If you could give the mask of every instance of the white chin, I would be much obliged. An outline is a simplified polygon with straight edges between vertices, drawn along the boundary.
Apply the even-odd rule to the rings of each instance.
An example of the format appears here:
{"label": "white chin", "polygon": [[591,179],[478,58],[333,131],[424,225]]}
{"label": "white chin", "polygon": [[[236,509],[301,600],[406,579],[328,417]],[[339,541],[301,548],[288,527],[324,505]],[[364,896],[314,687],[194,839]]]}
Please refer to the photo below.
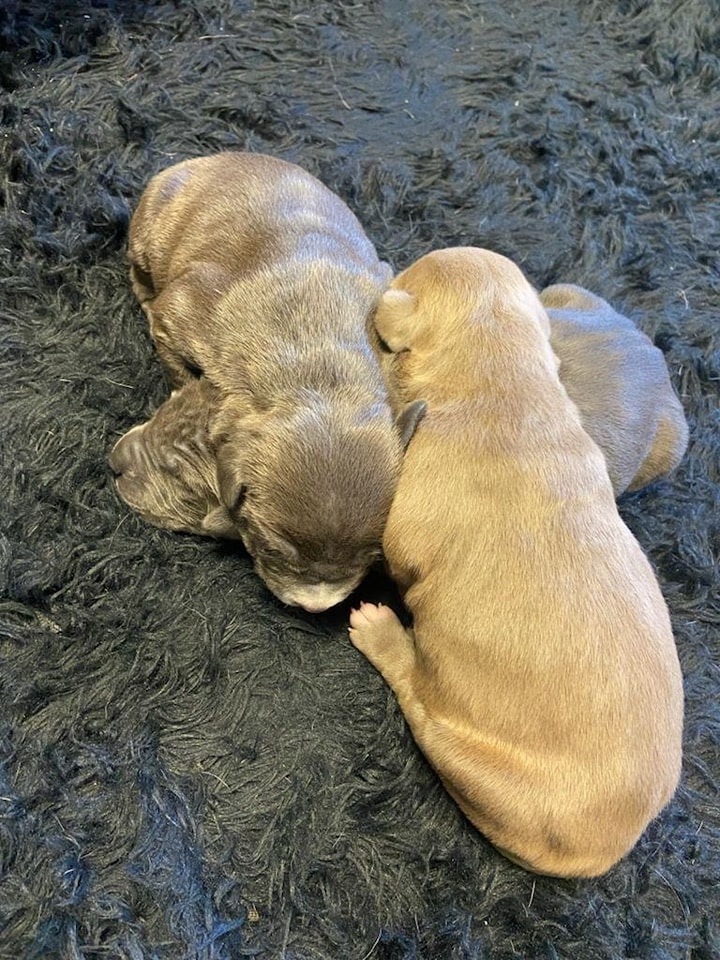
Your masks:
{"label": "white chin", "polygon": [[324,584],[310,585],[298,587],[292,590],[284,591],[281,599],[286,603],[300,607],[309,612],[322,612],[343,601],[349,594],[355,586],[355,581],[349,581],[343,584]]}

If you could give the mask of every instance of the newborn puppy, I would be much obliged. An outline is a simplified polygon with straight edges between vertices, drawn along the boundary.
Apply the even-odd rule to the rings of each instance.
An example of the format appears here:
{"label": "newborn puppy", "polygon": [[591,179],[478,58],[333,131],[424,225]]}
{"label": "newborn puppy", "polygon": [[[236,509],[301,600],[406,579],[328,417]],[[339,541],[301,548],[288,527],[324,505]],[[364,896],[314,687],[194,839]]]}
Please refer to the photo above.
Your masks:
{"label": "newborn puppy", "polygon": [[151,333],[174,388],[201,374],[218,390],[219,400],[208,425],[209,444],[216,461],[219,504],[201,520],[202,530],[213,535],[239,535],[252,556],[258,573],[281,601],[319,612],[341,601],[355,588],[380,551],[381,536],[398,478],[403,447],[424,407],[416,403],[393,421],[381,372],[367,341],[367,321],[391,275],[348,207],[319,181],[295,165],[254,153],[225,153],[179,163],[152,178],[130,224],[129,251],[133,287],[150,322]]}
{"label": "newborn puppy", "polygon": [[351,614],[351,639],[391,685],[417,742],[465,814],[505,855],[533,871],[565,877],[595,876],[606,871],[627,852],[675,791],[681,764],[682,680],[666,606],[648,560],[618,514],[603,455],[582,427],[578,413],[559,380],[547,314],[520,270],[505,258],[473,247],[430,253],[397,277],[381,301],[375,320],[379,334],[396,356],[402,398],[426,397],[428,410],[407,452],[384,537],[386,558],[414,619],[413,630],[406,630],[389,607],[364,604]]}
{"label": "newborn puppy", "polygon": [[[220,499],[215,460],[209,445],[210,422],[218,401],[217,390],[202,376],[189,381],[171,394],[149,421],[130,430],[115,444],[110,455],[110,466],[117,476],[116,485],[121,498],[149,523],[167,529],[207,535],[204,519],[220,507]],[[234,530],[230,526],[225,534],[232,537]]]}
{"label": "newborn puppy", "polygon": [[585,429],[602,450],[616,497],[626,490],[633,491],[672,471],[679,463],[687,447],[688,429],[682,407],[672,388],[663,354],[629,319],[619,314],[603,299],[579,287],[567,283],[546,287],[539,296],[549,316],[551,329],[550,343],[560,362],[559,375],[568,395],[578,408]]}

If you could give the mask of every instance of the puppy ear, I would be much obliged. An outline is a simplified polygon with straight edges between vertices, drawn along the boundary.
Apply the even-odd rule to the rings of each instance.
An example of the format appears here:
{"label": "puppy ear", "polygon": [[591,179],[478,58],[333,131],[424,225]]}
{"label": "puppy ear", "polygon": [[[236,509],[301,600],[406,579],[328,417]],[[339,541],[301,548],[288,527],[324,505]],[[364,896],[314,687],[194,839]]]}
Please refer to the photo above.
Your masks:
{"label": "puppy ear", "polygon": [[230,514],[225,506],[221,504],[209,512],[201,521],[201,528],[203,533],[218,538],[239,539],[239,531],[234,523]]}
{"label": "puppy ear", "polygon": [[217,475],[220,500],[231,514],[237,514],[241,507],[246,495],[246,488],[242,483],[241,478],[236,468],[219,457],[217,465]]}
{"label": "puppy ear", "polygon": [[399,433],[401,442],[403,449],[406,449],[418,425],[424,416],[427,410],[427,403],[423,400],[416,400],[406,405],[396,418],[395,423]]}
{"label": "puppy ear", "polygon": [[604,309],[609,309],[609,304],[597,295],[577,285],[560,283],[545,287],[538,295],[545,309],[562,309],[587,311]]}
{"label": "puppy ear", "polygon": [[296,547],[283,537],[273,531],[268,531],[266,528],[263,532],[268,546],[282,556],[286,561],[291,562],[296,561],[299,555]]}
{"label": "puppy ear", "polygon": [[378,334],[391,352],[399,352],[409,349],[413,331],[412,317],[415,312],[416,302],[414,296],[404,290],[396,289],[388,289],[381,298],[373,321]]}

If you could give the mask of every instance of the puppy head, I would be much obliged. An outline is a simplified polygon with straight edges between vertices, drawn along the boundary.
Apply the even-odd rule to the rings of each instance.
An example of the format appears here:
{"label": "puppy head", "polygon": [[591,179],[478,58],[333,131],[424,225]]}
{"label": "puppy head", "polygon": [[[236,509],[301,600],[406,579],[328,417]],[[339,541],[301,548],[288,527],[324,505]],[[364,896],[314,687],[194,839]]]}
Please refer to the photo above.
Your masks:
{"label": "puppy head", "polygon": [[475,362],[478,355],[486,355],[491,345],[501,355],[503,342],[510,344],[523,337],[537,342],[538,336],[545,341],[544,360],[555,369],[556,362],[547,343],[550,333],[549,319],[535,292],[518,267],[505,257],[479,248],[460,247],[436,251],[421,258],[395,278],[380,300],[373,322],[378,335],[406,374],[405,379],[417,379],[419,387],[432,364],[432,379],[451,379],[453,371]]}
{"label": "puppy head", "polygon": [[[208,423],[215,399],[207,382],[194,380],[173,393],[148,422],[132,428],[113,446],[108,463],[116,476],[116,488],[122,499],[148,522],[166,529],[205,534],[204,519],[219,506],[214,456],[208,447]],[[238,537],[234,529],[228,528],[223,535]]]}
{"label": "puppy head", "polygon": [[284,602],[318,613],[340,602],[352,592],[381,553],[382,534],[398,479],[402,454],[403,430],[409,435],[423,409],[418,405],[410,408],[395,426],[384,404],[371,405],[363,409],[346,405],[331,405],[320,396],[308,396],[298,409],[255,414],[236,421],[228,408],[218,420],[214,435],[222,506],[206,523],[234,523],[254,561],[257,571],[270,590]]}

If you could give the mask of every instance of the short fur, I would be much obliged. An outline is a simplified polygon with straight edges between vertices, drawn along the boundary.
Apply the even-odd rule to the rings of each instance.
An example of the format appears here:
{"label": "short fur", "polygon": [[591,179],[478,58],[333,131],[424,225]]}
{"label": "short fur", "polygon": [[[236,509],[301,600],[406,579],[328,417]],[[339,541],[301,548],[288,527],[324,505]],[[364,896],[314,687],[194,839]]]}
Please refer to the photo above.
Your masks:
{"label": "short fur", "polygon": [[[209,427],[218,399],[216,389],[202,376],[189,382],[174,391],[146,423],[131,428],[112,448],[109,465],[117,476],[116,485],[120,496],[148,522],[167,529],[206,535],[205,518],[221,506],[215,458],[210,448]],[[228,528],[226,535],[231,536],[234,529]]]}
{"label": "short fur", "polygon": [[[616,497],[627,489],[636,490],[676,468],[686,448],[688,432],[682,407],[672,388],[663,355],[630,320],[614,311],[603,298],[572,284],[556,284],[539,294],[550,319],[551,345],[560,362],[559,375],[565,389],[578,408],[584,428],[603,452]],[[208,433],[218,398],[205,379],[192,379],[173,393],[147,424],[132,429],[118,442],[111,457],[111,467],[121,476],[117,487],[124,500],[150,522],[168,529],[208,534],[207,517],[222,514],[214,458]],[[216,535],[237,538],[237,529],[231,524],[219,524]],[[376,337],[371,337],[391,376],[392,353],[384,358]]]}
{"label": "short fur", "polygon": [[133,288],[150,322],[151,333],[174,388],[201,374],[219,391],[218,410],[209,425],[210,443],[216,459],[220,505],[205,516],[200,527],[208,534],[241,536],[266,584],[282,601],[321,611],[347,597],[379,554],[382,532],[399,474],[404,426],[413,422],[419,408],[413,408],[398,429],[392,419],[380,370],[366,340],[367,319],[392,273],[379,259],[356,218],[339,198],[300,167],[263,155],[237,152],[195,159],[174,165],[151,179],[130,224],[129,251]]}
{"label": "short fur", "polygon": [[603,452],[616,497],[627,490],[635,491],[675,469],[684,455],[688,441],[688,429],[682,406],[672,387],[663,353],[626,317],[618,313],[601,297],[573,284],[557,284],[544,289],[539,295],[551,323],[551,345],[560,362],[560,378],[570,398],[578,407],[584,427]]}
{"label": "short fur", "polygon": [[351,639],[392,686],[416,740],[466,815],[507,856],[534,871],[566,877],[598,875],[606,871],[632,847],[648,823],[671,798],[679,778],[683,705],[682,680],[666,606],[648,560],[618,514],[602,453],[581,426],[579,414],[559,381],[546,311],[518,268],[503,257],[468,247],[428,254],[394,280],[374,318],[381,337],[397,355],[397,376],[405,398],[425,396],[429,410],[408,451],[384,536],[385,554],[415,622],[407,631],[389,608],[365,604],[351,615]]}

